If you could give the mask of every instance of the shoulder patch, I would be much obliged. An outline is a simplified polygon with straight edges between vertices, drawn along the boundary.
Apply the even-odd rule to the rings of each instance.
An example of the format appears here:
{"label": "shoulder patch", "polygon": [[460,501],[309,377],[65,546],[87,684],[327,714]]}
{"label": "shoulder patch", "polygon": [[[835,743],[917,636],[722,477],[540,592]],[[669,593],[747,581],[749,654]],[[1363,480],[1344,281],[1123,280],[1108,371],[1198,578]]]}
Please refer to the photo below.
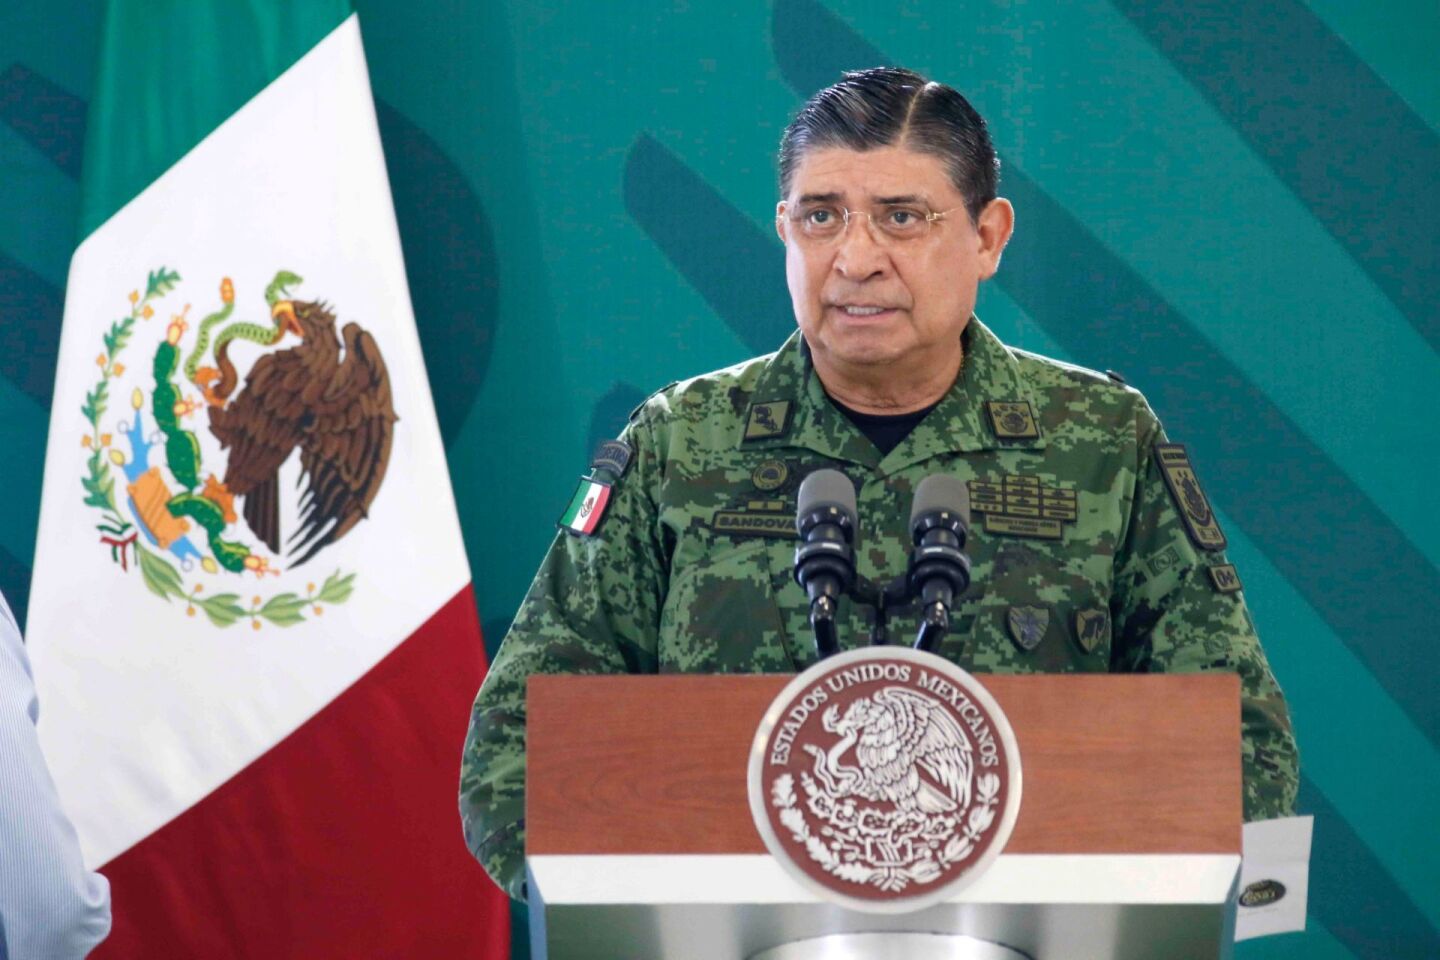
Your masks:
{"label": "shoulder patch", "polygon": [[1157,463],[1190,538],[1197,548],[1208,551],[1219,551],[1225,549],[1227,541],[1217,522],[1207,498],[1200,486],[1183,444],[1156,444],[1154,451]]}
{"label": "shoulder patch", "polygon": [[588,537],[595,535],[603,519],[611,498],[612,486],[588,477],[582,477],[566,510],[558,522],[560,528],[573,535]]}
{"label": "shoulder patch", "polygon": [[634,448],[626,441],[617,439],[602,442],[596,451],[591,462],[592,469],[603,469],[609,471],[617,481],[624,475],[634,455]]}
{"label": "shoulder patch", "polygon": [[1236,593],[1243,588],[1234,565],[1229,563],[1209,566],[1207,572],[1216,592],[1224,594]]}
{"label": "shoulder patch", "polygon": [[1026,401],[986,401],[985,406],[995,436],[1000,440],[1023,439],[1039,439],[1039,431],[1030,404]]}
{"label": "shoulder patch", "polygon": [[790,428],[793,403],[787,400],[751,403],[748,413],[743,440],[748,441],[786,436]]}

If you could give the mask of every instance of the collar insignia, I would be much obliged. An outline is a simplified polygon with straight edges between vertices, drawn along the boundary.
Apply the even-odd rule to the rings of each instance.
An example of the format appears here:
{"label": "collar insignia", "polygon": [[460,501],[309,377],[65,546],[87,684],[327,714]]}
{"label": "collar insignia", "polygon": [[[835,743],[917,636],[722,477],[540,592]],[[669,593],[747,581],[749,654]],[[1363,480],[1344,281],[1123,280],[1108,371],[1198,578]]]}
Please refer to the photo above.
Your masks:
{"label": "collar insignia", "polygon": [[1000,440],[1038,439],[1040,434],[1030,404],[1026,401],[986,401],[985,406],[995,437]]}
{"label": "collar insignia", "polygon": [[752,403],[748,412],[744,438],[745,442],[786,436],[790,428],[793,403],[782,400],[757,403]]}

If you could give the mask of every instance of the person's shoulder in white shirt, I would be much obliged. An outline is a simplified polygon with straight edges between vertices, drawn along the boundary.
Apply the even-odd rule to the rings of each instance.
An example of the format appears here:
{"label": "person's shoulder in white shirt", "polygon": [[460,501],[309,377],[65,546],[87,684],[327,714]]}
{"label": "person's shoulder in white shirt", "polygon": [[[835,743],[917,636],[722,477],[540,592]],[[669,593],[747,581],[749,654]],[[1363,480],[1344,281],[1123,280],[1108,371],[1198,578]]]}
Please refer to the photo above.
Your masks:
{"label": "person's shoulder in white shirt", "polygon": [[0,595],[0,960],[66,960],[83,957],[109,933],[111,923],[110,888],[105,877],[85,868],[76,831],[64,813],[36,735],[38,705],[28,659],[15,619]]}

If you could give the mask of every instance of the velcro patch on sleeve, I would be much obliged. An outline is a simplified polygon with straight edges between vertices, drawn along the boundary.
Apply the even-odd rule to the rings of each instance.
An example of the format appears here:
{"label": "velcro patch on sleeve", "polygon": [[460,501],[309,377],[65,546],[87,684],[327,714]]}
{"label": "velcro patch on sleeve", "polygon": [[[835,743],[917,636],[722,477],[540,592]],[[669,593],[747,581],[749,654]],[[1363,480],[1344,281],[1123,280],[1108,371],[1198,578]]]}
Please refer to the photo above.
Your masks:
{"label": "velcro patch on sleeve", "polygon": [[605,469],[617,480],[623,477],[634,456],[634,448],[627,442],[619,439],[603,441],[598,448],[591,462],[592,469]]}
{"label": "velcro patch on sleeve", "polygon": [[1156,460],[1189,536],[1197,548],[1208,551],[1224,550],[1228,541],[1219,526],[1206,496],[1200,486],[1183,444],[1156,444],[1154,449]]}
{"label": "velcro patch on sleeve", "polygon": [[579,536],[592,536],[597,532],[611,499],[612,486],[588,477],[582,477],[566,510],[558,522],[559,527],[569,533]]}
{"label": "velcro patch on sleeve", "polygon": [[1208,574],[1214,588],[1218,593],[1227,594],[1236,593],[1242,589],[1241,581],[1233,564],[1220,564],[1208,567]]}

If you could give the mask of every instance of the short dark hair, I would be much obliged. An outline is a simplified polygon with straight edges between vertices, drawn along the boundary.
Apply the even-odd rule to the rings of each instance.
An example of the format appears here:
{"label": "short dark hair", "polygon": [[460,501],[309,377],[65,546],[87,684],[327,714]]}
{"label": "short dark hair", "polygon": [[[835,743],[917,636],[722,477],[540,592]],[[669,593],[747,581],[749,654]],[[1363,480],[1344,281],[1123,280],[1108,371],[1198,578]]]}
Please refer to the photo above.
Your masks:
{"label": "short dark hair", "polygon": [[861,151],[898,144],[939,157],[946,165],[951,181],[961,193],[972,221],[997,194],[1000,164],[983,119],[960,92],[906,69],[883,67],[845,73],[841,81],[814,94],[787,127],[781,139],[778,162],[781,196],[788,195],[796,167],[808,151],[836,146]]}

